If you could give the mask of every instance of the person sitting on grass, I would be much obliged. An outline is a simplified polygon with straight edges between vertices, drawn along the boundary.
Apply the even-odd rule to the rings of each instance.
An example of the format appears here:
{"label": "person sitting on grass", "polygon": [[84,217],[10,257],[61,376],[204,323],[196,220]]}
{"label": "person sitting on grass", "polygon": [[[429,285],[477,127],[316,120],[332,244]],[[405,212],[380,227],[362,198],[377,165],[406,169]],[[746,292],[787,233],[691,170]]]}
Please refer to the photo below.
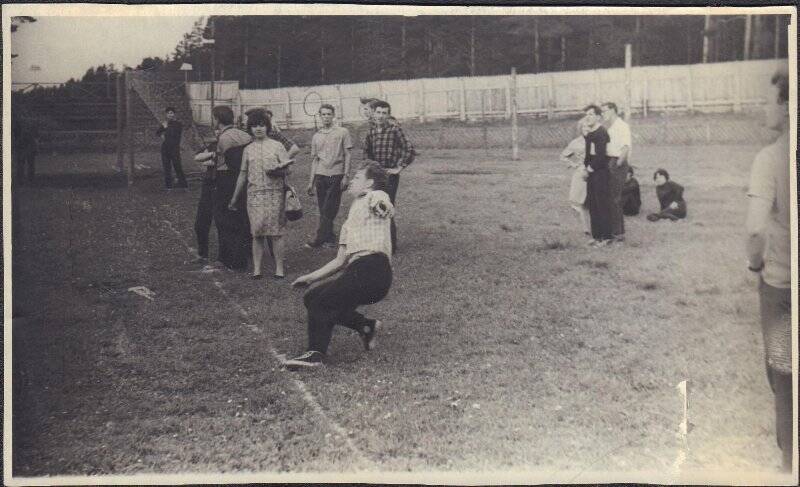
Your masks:
{"label": "person sitting on grass", "polygon": [[284,250],[283,237],[286,223],[285,204],[286,169],[293,161],[281,143],[267,137],[270,127],[269,119],[264,111],[255,111],[250,114],[247,121],[247,129],[254,139],[244,150],[237,183],[229,204],[230,211],[237,211],[237,202],[247,184],[247,210],[252,238],[253,279],[260,279],[265,239],[271,240],[276,266],[274,277],[280,279],[285,276],[284,265]]}
{"label": "person sitting on grass", "polygon": [[[380,301],[388,294],[392,281],[390,221],[394,213],[394,208],[386,192],[387,172],[377,163],[372,162],[357,171],[350,183],[347,191],[355,198],[350,208],[347,219],[340,230],[339,249],[336,258],[317,270],[299,277],[291,284],[295,287],[302,287],[316,283],[304,294],[304,303],[308,312],[308,347],[305,353],[284,362],[286,368],[295,369],[318,366],[322,364],[330,342],[334,325],[344,326],[355,330],[359,335],[366,351],[374,347],[376,334],[381,325],[380,321],[366,318],[355,310],[361,305],[374,304]],[[336,276],[325,279],[337,272]]]}
{"label": "person sitting on grass", "polygon": [[628,216],[634,216],[639,214],[641,206],[641,201],[639,184],[637,180],[634,176],[634,169],[629,165],[627,169],[626,180],[623,185],[622,192],[622,205],[623,215]]}
{"label": "person sitting on grass", "polygon": [[674,221],[685,218],[687,213],[686,203],[683,197],[684,188],[670,179],[669,173],[663,169],[659,169],[655,171],[653,178],[656,183],[656,192],[661,208],[661,212],[649,214],[647,218],[650,221],[657,221],[661,219],[667,219]]}

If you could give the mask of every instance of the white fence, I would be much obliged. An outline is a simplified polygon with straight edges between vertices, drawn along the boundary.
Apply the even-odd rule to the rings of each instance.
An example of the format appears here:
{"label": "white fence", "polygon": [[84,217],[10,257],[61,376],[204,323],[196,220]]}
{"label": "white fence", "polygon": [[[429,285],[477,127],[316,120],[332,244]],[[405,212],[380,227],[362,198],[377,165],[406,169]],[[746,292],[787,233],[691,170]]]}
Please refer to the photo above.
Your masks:
{"label": "white fence", "polygon": [[[422,122],[433,119],[453,118],[467,120],[510,117],[511,76],[497,76],[438,78],[254,90],[239,90],[238,81],[223,81],[215,83],[215,103],[231,105],[237,117],[252,107],[265,107],[273,112],[275,121],[285,127],[314,127],[314,117],[306,114],[306,109],[316,106],[311,100],[331,104],[337,108],[337,117],[343,122],[363,121],[360,111],[360,97],[374,97],[386,100],[392,105],[392,114],[399,119],[417,119]],[[787,65],[787,59],[779,59],[688,65],[632,67],[630,75],[631,112],[647,115],[649,110],[660,111],[675,110],[709,112],[736,111],[763,103],[769,79],[777,67]],[[606,69],[517,75],[517,106],[519,115],[555,117],[560,114],[575,113],[588,104],[612,101],[622,107],[625,102],[625,68]],[[210,82],[188,83],[194,119],[201,124],[210,124]],[[307,96],[310,102],[303,106]]]}

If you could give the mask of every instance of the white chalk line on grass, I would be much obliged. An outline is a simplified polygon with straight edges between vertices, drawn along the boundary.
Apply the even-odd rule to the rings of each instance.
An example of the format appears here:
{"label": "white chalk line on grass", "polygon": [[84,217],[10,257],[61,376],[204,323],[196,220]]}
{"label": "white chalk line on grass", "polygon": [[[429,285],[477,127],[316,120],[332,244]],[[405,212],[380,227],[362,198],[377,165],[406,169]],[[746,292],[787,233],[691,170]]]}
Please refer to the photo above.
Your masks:
{"label": "white chalk line on grass", "polygon": [[[348,431],[331,418],[313,394],[306,386],[304,382],[287,374],[288,378],[300,393],[307,405],[325,421],[328,425],[345,443],[356,459],[355,463],[362,470],[367,470],[367,457],[352,440]],[[217,289],[246,321],[243,325],[256,334],[263,334],[263,330],[249,322],[251,315],[231,295],[224,287],[223,283],[217,279],[213,279],[213,284]],[[171,221],[164,219],[163,222],[178,238],[190,255],[194,255],[194,249],[186,243],[182,234],[174,226]],[[271,343],[266,341],[268,351],[275,361],[282,365],[285,357],[278,353]]]}

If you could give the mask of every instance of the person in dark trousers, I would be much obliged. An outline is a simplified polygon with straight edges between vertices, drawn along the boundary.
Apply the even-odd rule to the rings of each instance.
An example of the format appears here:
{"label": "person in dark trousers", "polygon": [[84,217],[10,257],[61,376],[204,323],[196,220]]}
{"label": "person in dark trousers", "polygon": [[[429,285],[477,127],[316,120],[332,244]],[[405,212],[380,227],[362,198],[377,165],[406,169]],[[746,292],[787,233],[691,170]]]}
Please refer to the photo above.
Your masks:
{"label": "person in dark trousers", "polygon": [[671,221],[675,221],[685,218],[687,214],[687,207],[683,195],[684,188],[670,179],[669,173],[663,169],[658,169],[654,174],[653,178],[656,184],[656,192],[660,205],[661,211],[657,213],[653,213],[647,216],[649,221],[657,221],[661,219],[667,219]]}
{"label": "person in dark trousers", "polygon": [[341,228],[338,254],[333,260],[314,272],[299,277],[291,284],[296,287],[303,287],[315,283],[304,295],[304,303],[308,312],[308,346],[306,352],[283,363],[289,369],[313,367],[321,365],[328,349],[334,325],[350,328],[358,333],[366,351],[374,348],[376,334],[381,325],[380,321],[367,318],[355,310],[361,305],[376,304],[387,295],[392,282],[390,222],[394,209],[386,192],[387,172],[378,164],[373,162],[368,164],[355,174],[347,190],[355,198],[350,208],[347,219]]}
{"label": "person in dark trousers", "polygon": [[[407,140],[403,131],[399,125],[389,121],[391,107],[386,101],[378,101],[373,104],[373,115],[374,125],[371,125],[364,144],[364,154],[366,159],[377,162],[386,170],[388,177],[386,190],[393,205],[396,205],[396,198],[399,186],[400,172],[413,162],[416,153],[411,143]],[[392,253],[397,252],[397,232],[394,220],[391,220],[391,231]]]}
{"label": "person in dark trousers", "polygon": [[622,189],[622,211],[625,216],[634,216],[639,214],[641,206],[640,188],[637,180],[634,176],[634,171],[632,167],[628,165],[626,179]]}
{"label": "person in dark trousers", "polygon": [[774,143],[762,149],[756,156],[752,165],[748,192],[747,235],[746,249],[749,271],[759,275],[758,292],[767,377],[774,395],[775,425],[777,443],[782,452],[782,469],[791,473],[793,460],[797,458],[793,448],[793,420],[792,347],[791,312],[792,305],[791,275],[791,223],[790,208],[794,203],[790,188],[791,171],[795,171],[790,160],[789,103],[789,76],[787,71],[781,69],[772,78],[765,108],[766,126],[780,134]]}
{"label": "person in dark trousers", "polygon": [[14,168],[14,172],[15,182],[20,183],[26,182],[31,183],[35,180],[35,160],[38,150],[38,138],[39,136],[37,124],[30,118],[22,114],[16,116],[12,115],[12,160]]}
{"label": "person in dark trousers", "polygon": [[182,167],[180,149],[183,126],[176,118],[175,108],[171,107],[167,107],[165,111],[166,120],[160,125],[156,132],[156,136],[161,136],[163,140],[161,147],[161,154],[165,187],[170,190],[173,186],[172,170],[174,169],[178,182],[178,188],[187,188],[188,186]]}
{"label": "person in dark trousers", "polygon": [[592,240],[588,243],[593,246],[601,246],[608,245],[613,240],[609,189],[610,185],[610,176],[606,148],[609,141],[608,133],[600,122],[600,108],[595,105],[589,105],[584,109],[585,115],[584,119],[588,129],[585,138],[586,142],[584,163],[588,172],[587,187],[587,199],[590,213]]}
{"label": "person in dark trousers", "polygon": [[603,119],[609,138],[609,142],[607,146],[607,152],[610,178],[609,183],[610,211],[612,231],[615,241],[620,242],[624,241],[624,214],[622,206],[622,194],[629,166],[630,149],[632,144],[630,127],[618,114],[618,109],[615,103],[607,102],[601,105],[601,111]]}
{"label": "person in dark trousers", "polygon": [[318,111],[323,125],[312,138],[311,149],[312,160],[309,183],[306,190],[309,196],[317,195],[319,214],[319,223],[315,237],[305,245],[309,248],[317,248],[324,245],[336,247],[336,236],[334,232],[334,221],[338,213],[341,200],[341,195],[349,183],[349,178],[351,159],[351,152],[353,145],[349,131],[343,127],[337,127],[333,125],[335,110],[333,106],[328,104],[323,104]]}
{"label": "person in dark trousers", "polygon": [[251,238],[248,218],[244,206],[232,210],[228,207],[234,193],[239,174],[244,149],[252,140],[249,134],[233,126],[234,118],[232,109],[228,106],[219,105],[214,107],[212,114],[215,127],[219,132],[216,151],[216,185],[214,195],[214,213],[213,218],[217,228],[219,246],[218,259],[225,267],[233,270],[242,271],[246,269],[251,251]]}
{"label": "person in dark trousers", "polygon": [[195,156],[195,161],[200,163],[205,167],[205,171],[202,177],[201,191],[195,221],[195,231],[197,243],[197,256],[193,262],[205,263],[208,261],[209,253],[209,234],[213,219],[215,191],[216,189],[216,175],[215,164],[216,140],[212,141],[206,141],[206,148]]}

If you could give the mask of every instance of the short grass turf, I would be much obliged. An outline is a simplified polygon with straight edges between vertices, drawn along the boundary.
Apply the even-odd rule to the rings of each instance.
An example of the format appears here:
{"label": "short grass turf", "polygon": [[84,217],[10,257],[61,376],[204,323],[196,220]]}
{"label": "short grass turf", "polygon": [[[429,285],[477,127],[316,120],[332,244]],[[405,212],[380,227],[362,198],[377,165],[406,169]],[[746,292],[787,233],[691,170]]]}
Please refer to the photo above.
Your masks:
{"label": "short grass turf", "polygon": [[[139,154],[137,162],[151,166],[131,190],[112,176],[113,155],[51,155],[40,157],[41,179],[33,186],[14,187],[20,218],[14,241],[14,309],[26,319],[14,329],[14,475],[275,471],[346,471],[363,468],[385,471],[538,470],[571,481],[590,471],[671,471],[683,451],[683,471],[772,472],[780,465],[773,429],[772,397],[765,376],[755,288],[742,262],[747,175],[758,146],[688,147],[637,147],[634,159],[642,189],[643,215],[626,219],[627,242],[604,249],[589,248],[567,200],[570,174],[553,149],[524,151],[520,161],[511,161],[510,153],[478,151],[427,151],[401,177],[398,212],[400,251],[394,258],[394,284],[387,299],[365,311],[385,323],[377,350],[365,353],[350,330],[336,329],[327,366],[309,373],[283,372],[269,350],[290,354],[303,350],[306,338],[302,293],[288,287],[291,279],[332,259],[334,250],[303,249],[317,222],[313,200],[304,196],[306,217],[289,225],[287,281],[252,281],[238,273],[204,274],[188,262],[199,183],[192,179],[190,191],[163,191],[157,154]],[[682,222],[646,222],[644,215],[658,207],[651,174],[662,166],[684,187],[690,216]],[[688,380],[690,432],[686,446],[677,435],[684,403],[676,384]],[[291,180],[297,188],[306,187],[309,154],[303,151]],[[156,293],[152,301],[126,290],[141,284]],[[295,379],[320,403],[324,416],[307,402]],[[342,222],[351,198],[345,196],[336,227]],[[350,448],[328,418],[345,430]],[[237,302],[250,316],[242,318],[230,300]]]}

